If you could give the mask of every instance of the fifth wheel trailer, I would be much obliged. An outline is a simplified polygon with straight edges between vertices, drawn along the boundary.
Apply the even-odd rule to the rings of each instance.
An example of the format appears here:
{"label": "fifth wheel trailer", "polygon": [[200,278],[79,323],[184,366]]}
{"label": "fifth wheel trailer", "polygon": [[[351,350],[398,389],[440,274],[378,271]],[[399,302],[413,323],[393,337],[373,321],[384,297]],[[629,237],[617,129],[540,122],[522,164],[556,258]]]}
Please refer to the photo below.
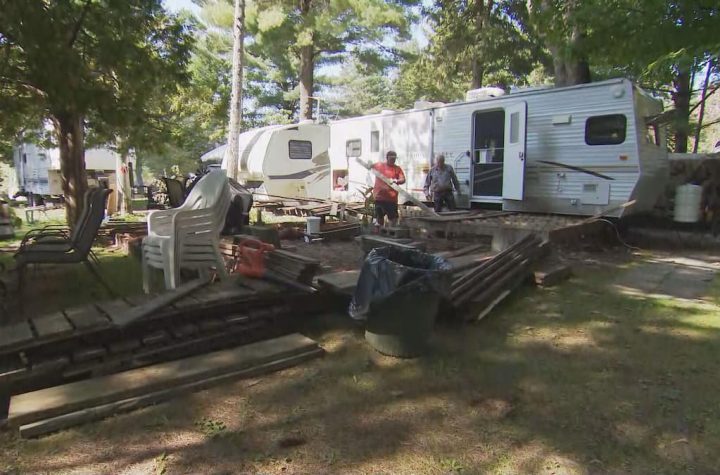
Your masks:
{"label": "fifth wheel trailer", "polygon": [[[297,124],[273,125],[250,130],[240,134],[238,150],[238,179],[247,186],[256,190],[260,195],[264,194],[296,198],[309,198],[328,199],[330,192],[330,167],[328,155],[329,137],[329,128],[325,125],[316,124],[311,121],[304,121]],[[222,161],[222,169],[228,168],[223,156],[227,145],[223,145],[201,156],[203,162]]]}
{"label": "fifth wheel trailer", "polygon": [[[407,177],[405,189],[422,200],[424,180],[437,155],[444,154],[447,162],[455,168],[465,199],[464,205],[494,203],[509,211],[588,215],[599,213],[615,217],[652,209],[669,176],[665,133],[655,119],[662,111],[662,104],[626,79],[616,79],[570,87],[522,90],[505,95],[490,94],[451,104],[416,104],[416,109],[400,112],[386,111],[382,113],[330,122],[330,143],[329,152],[332,177],[331,198],[347,201],[360,201],[363,189],[373,183],[370,175],[355,158],[373,162],[381,161],[386,151],[395,150]],[[618,206],[635,199],[634,206],[623,208]]]}

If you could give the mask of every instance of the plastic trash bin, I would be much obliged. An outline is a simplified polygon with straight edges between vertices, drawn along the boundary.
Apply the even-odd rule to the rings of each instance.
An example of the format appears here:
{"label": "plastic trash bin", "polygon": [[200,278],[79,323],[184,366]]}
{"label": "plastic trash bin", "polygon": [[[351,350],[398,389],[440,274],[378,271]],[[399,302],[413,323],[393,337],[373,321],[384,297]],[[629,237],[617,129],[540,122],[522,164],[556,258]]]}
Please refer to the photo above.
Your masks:
{"label": "plastic trash bin", "polygon": [[350,314],[353,318],[366,321],[366,339],[371,346],[381,353],[398,357],[411,357],[421,355],[428,350],[433,327],[441,300],[449,291],[451,265],[444,259],[415,250],[410,250],[385,247],[371,250],[365,259],[350,307]]}

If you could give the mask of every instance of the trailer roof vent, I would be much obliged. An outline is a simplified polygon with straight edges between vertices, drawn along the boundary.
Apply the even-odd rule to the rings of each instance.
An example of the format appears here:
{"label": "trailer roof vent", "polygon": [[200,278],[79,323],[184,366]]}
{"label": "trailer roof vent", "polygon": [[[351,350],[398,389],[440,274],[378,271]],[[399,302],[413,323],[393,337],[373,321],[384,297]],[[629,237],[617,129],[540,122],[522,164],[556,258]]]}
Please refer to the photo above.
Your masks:
{"label": "trailer roof vent", "polygon": [[466,91],[466,101],[470,101],[485,100],[505,95],[505,90],[501,88],[497,87],[485,87],[481,88]]}

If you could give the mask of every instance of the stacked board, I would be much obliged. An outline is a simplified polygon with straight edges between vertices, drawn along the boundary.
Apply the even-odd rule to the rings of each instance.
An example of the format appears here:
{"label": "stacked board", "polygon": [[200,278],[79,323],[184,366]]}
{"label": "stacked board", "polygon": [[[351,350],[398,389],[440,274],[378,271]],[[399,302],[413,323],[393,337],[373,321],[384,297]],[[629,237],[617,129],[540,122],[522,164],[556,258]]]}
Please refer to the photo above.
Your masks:
{"label": "stacked board", "polygon": [[292,334],[231,349],[163,363],[13,396],[10,402],[8,424],[19,429],[22,437],[33,437],[159,402],[181,394],[199,390],[239,378],[253,376],[288,367],[321,355],[323,351],[314,341],[299,334]]}
{"label": "stacked board", "polygon": [[[38,317],[34,317],[0,328],[0,386],[12,393],[45,387],[75,378],[107,373],[207,351],[255,341],[291,332],[303,316],[322,310],[324,304],[316,296],[263,281],[238,277],[219,284],[189,283],[190,289],[184,288],[158,296],[121,299],[73,308]],[[179,295],[184,289],[192,292]]]}

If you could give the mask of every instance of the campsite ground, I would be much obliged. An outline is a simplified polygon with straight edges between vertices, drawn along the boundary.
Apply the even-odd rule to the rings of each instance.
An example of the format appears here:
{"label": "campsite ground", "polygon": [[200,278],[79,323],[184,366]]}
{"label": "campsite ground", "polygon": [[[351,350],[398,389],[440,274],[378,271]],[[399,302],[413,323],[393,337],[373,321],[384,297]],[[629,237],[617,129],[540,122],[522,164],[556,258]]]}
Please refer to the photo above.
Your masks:
{"label": "campsite ground", "polygon": [[[9,431],[0,432],[0,473],[515,473],[639,473],[714,472],[720,464],[720,409],[717,403],[720,381],[717,377],[717,356],[720,352],[720,281],[716,278],[702,301],[654,295],[643,289],[643,281],[653,281],[655,260],[668,256],[662,253],[639,252],[633,255],[619,249],[607,253],[574,255],[575,277],[555,288],[523,288],[479,324],[462,326],[446,322],[437,328],[434,353],[411,361],[382,357],[365,344],[362,333],[345,315],[324,315],[306,323],[304,333],[318,340],[327,351],[325,357],[282,372],[230,384],[36,440],[21,440]],[[68,292],[82,295],[89,300],[101,293],[79,267],[71,278],[56,278],[43,297],[43,306],[65,306]],[[106,273],[115,281],[125,283],[124,293],[140,292],[139,266],[129,258],[104,254]],[[310,252],[331,255],[357,259],[350,243],[325,247],[315,245]],[[635,280],[640,291],[630,288]]]}

